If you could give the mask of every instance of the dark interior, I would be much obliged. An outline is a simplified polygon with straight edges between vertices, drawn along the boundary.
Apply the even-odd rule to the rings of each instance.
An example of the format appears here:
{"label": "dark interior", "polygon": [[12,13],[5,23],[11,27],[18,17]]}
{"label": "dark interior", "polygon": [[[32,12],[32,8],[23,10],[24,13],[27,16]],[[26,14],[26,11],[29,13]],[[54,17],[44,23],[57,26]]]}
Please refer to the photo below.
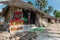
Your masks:
{"label": "dark interior", "polygon": [[[24,12],[23,17],[24,17],[30,20],[27,20],[29,21],[23,22],[26,24],[35,24],[35,20],[36,16],[35,12],[27,10],[23,10],[23,14]],[[29,18],[28,14],[29,15],[30,12],[30,19]]]}
{"label": "dark interior", "polygon": [[51,21],[48,17],[48,22],[51,23]]}
{"label": "dark interior", "polygon": [[[35,24],[35,20],[36,16],[35,12],[28,10],[23,10],[23,17],[27,19],[28,19],[28,21],[24,21],[24,24]],[[30,14],[30,15],[29,16],[29,14]],[[14,17],[13,18],[14,20]]]}

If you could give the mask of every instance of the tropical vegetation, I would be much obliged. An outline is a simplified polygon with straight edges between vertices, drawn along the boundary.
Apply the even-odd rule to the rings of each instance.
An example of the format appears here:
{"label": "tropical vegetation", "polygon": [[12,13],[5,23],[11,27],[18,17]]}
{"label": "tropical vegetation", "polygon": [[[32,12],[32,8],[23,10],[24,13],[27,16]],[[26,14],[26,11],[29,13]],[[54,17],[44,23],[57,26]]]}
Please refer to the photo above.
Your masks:
{"label": "tropical vegetation", "polygon": [[53,13],[56,18],[60,18],[60,11],[54,10],[54,12]]}
{"label": "tropical vegetation", "polygon": [[49,14],[53,11],[53,7],[52,6],[48,6],[48,0],[35,0],[35,4],[34,4],[30,1],[28,1],[29,4],[34,5],[35,5],[36,8],[44,12]]}
{"label": "tropical vegetation", "polygon": [[[36,8],[50,15],[50,13],[51,13],[54,12],[53,13],[56,18],[60,18],[60,11],[55,10],[53,11],[53,7],[48,4],[48,0],[35,0],[35,3],[33,4],[30,0],[28,3],[32,5],[36,5],[35,6]],[[49,5],[49,6],[48,7],[48,5]]]}

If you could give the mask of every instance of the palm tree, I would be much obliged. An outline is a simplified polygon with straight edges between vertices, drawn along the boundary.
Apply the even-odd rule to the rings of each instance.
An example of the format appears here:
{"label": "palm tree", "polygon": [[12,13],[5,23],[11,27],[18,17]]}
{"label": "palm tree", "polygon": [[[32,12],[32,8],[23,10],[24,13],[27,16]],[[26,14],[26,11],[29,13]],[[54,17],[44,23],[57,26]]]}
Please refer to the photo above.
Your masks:
{"label": "palm tree", "polygon": [[60,11],[56,10],[55,9],[53,13],[56,18],[60,18]]}
{"label": "palm tree", "polygon": [[34,5],[38,6],[39,9],[42,10],[46,7],[48,3],[47,4],[47,0],[36,0],[36,4]]}
{"label": "palm tree", "polygon": [[30,1],[28,1],[29,4],[34,5],[35,5],[35,7],[39,8],[37,9],[44,10],[46,8],[48,3],[47,4],[47,0],[35,0],[35,4],[34,4]]}
{"label": "palm tree", "polygon": [[53,11],[53,7],[51,6],[49,6],[48,9],[47,8],[44,12],[49,14]]}
{"label": "palm tree", "polygon": [[50,7],[49,5],[48,10],[50,14],[53,10],[53,7],[51,6]]}
{"label": "palm tree", "polygon": [[55,10],[54,10],[53,14],[56,15],[54,14],[59,11]]}

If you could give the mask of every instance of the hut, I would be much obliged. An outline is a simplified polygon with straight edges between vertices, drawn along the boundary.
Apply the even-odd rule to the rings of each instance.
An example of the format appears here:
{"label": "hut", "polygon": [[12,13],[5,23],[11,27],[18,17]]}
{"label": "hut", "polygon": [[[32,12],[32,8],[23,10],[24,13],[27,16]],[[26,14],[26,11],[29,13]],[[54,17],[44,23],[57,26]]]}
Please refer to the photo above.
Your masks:
{"label": "hut", "polygon": [[[2,3],[8,5],[4,8],[3,9],[2,17],[3,15],[5,18],[5,22],[10,22],[8,21],[13,20],[14,14],[15,12],[19,11],[23,13],[22,15],[24,15],[21,17],[24,17],[28,19],[28,21],[23,23],[25,24],[34,24],[38,25],[38,20],[41,16],[45,16],[47,14],[41,13],[43,12],[40,12],[31,5],[27,3],[20,0],[13,0],[9,1],[1,1],[0,3]],[[38,19],[38,15],[41,15],[39,17]],[[40,27],[41,25],[40,24],[42,23],[39,23]],[[40,14],[38,14],[38,13],[39,13]],[[28,23],[28,22],[29,22],[30,23]]]}
{"label": "hut", "polygon": [[[11,0],[13,1],[1,2],[2,3],[3,3],[7,5],[4,9],[3,7],[3,14],[1,14],[5,17],[6,21],[7,22],[11,20],[12,20],[14,12],[18,11],[16,10],[23,12],[24,13],[23,16],[25,16],[26,12],[30,12],[32,15],[36,15],[34,14],[35,10],[34,7],[32,7],[28,4],[24,2],[17,0]],[[27,13],[27,15],[28,15],[28,14]],[[8,17],[10,18],[7,18]]]}
{"label": "hut", "polygon": [[16,15],[14,13],[18,11],[18,12],[22,12],[22,14],[20,16],[23,18],[24,17],[28,19],[28,21],[23,23],[26,24],[33,24],[38,26],[42,26],[43,22],[46,26],[48,23],[48,19],[50,23],[50,19],[54,19],[55,21],[56,18],[50,16],[44,13],[37,9],[36,9],[31,5],[27,3],[20,0],[12,0],[10,1],[1,1],[0,3],[2,3],[8,5],[4,8],[3,9],[2,16],[6,17],[5,18],[5,22],[9,22],[9,21],[14,19],[14,15]]}

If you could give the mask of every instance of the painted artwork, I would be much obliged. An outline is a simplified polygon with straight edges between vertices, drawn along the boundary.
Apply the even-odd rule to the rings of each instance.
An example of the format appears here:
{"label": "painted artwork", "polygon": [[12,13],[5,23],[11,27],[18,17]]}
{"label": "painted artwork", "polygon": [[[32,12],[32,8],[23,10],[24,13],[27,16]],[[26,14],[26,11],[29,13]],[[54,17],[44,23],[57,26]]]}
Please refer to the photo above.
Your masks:
{"label": "painted artwork", "polygon": [[15,12],[14,14],[14,18],[12,19],[16,20],[20,20],[22,17],[22,12]]}
{"label": "painted artwork", "polygon": [[10,25],[9,23],[10,27],[10,32],[18,31],[19,30],[23,30],[23,29],[22,25],[24,21],[20,19],[22,19],[22,12],[14,12],[14,15],[13,20],[10,20]]}

